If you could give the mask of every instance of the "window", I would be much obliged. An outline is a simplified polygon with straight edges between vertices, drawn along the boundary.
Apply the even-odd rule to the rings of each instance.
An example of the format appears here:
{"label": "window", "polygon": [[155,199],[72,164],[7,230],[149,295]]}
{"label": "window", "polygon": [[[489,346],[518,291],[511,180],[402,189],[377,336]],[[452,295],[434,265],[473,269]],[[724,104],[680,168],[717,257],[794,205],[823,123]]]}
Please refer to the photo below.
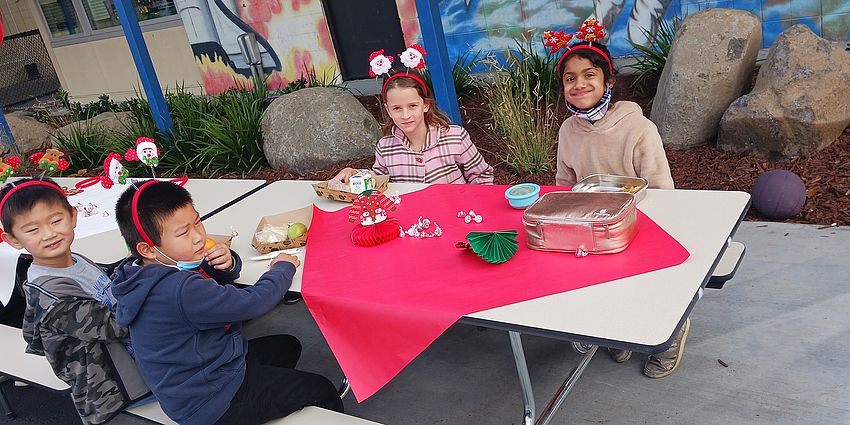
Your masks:
{"label": "window", "polygon": [[[84,38],[99,38],[121,34],[119,18],[115,7],[114,0],[38,0],[40,7],[54,40],[73,39],[79,41]],[[141,22],[150,21],[170,16],[179,21],[173,0],[131,0],[136,10],[137,19]]]}
{"label": "window", "polygon": [[65,36],[79,33],[81,30],[74,7],[71,0],[39,0],[39,4],[51,33],[55,37]]}

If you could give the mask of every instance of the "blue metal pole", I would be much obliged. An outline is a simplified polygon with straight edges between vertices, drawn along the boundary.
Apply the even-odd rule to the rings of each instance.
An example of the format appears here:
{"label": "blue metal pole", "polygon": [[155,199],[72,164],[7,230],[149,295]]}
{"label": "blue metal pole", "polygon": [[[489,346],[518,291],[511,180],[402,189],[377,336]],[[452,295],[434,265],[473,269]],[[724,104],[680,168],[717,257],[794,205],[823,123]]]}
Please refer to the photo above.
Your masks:
{"label": "blue metal pole", "polygon": [[428,66],[431,76],[436,99],[439,109],[446,113],[453,123],[460,125],[462,121],[452,74],[452,66],[450,62],[444,34],[437,0],[416,0],[416,7],[425,49],[428,53]]}
{"label": "blue metal pole", "polygon": [[8,150],[18,154],[20,153],[14,139],[13,135],[6,119],[3,111],[2,104],[0,104],[0,142],[2,142],[2,146],[4,151]]}
{"label": "blue metal pole", "polygon": [[157,127],[161,133],[173,131],[174,125],[163,94],[136,16],[136,11],[130,0],[115,0],[114,4],[132,55]]}

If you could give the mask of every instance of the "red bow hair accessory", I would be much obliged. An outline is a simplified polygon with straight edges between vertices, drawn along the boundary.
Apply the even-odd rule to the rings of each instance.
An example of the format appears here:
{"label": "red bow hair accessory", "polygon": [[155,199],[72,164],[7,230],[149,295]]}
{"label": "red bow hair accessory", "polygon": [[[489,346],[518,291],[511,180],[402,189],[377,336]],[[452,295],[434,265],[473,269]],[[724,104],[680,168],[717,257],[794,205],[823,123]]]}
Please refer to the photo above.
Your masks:
{"label": "red bow hair accessory", "polygon": [[351,233],[352,244],[363,246],[373,246],[387,242],[400,237],[400,227],[396,219],[386,217],[389,211],[395,210],[397,204],[379,191],[372,190],[363,192],[355,201],[349,211],[349,221],[360,223]]}

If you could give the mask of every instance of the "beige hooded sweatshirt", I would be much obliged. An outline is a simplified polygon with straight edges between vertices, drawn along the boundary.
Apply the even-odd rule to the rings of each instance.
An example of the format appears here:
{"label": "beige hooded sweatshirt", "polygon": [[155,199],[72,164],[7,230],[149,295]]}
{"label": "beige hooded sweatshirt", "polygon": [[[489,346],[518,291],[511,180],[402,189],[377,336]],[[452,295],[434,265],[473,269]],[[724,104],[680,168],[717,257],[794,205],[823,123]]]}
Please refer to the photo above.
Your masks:
{"label": "beige hooded sweatshirt", "polygon": [[629,101],[619,101],[612,104],[604,117],[594,123],[582,118],[570,117],[564,121],[559,130],[556,181],[557,185],[571,185],[591,174],[601,173],[646,178],[650,188],[673,189],[674,185],[662,142],[655,124],[643,116],[640,105]]}

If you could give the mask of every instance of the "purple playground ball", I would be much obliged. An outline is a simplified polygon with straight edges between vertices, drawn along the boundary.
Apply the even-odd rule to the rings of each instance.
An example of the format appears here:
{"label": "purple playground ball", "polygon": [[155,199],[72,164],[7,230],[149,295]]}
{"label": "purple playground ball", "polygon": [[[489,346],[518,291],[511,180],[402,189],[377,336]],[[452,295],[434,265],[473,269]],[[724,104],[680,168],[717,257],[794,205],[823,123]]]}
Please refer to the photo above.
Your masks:
{"label": "purple playground ball", "polygon": [[795,173],[785,170],[772,170],[763,174],[755,181],[751,192],[753,206],[763,215],[771,219],[784,220],[800,213],[806,201],[806,189],[802,180]]}

